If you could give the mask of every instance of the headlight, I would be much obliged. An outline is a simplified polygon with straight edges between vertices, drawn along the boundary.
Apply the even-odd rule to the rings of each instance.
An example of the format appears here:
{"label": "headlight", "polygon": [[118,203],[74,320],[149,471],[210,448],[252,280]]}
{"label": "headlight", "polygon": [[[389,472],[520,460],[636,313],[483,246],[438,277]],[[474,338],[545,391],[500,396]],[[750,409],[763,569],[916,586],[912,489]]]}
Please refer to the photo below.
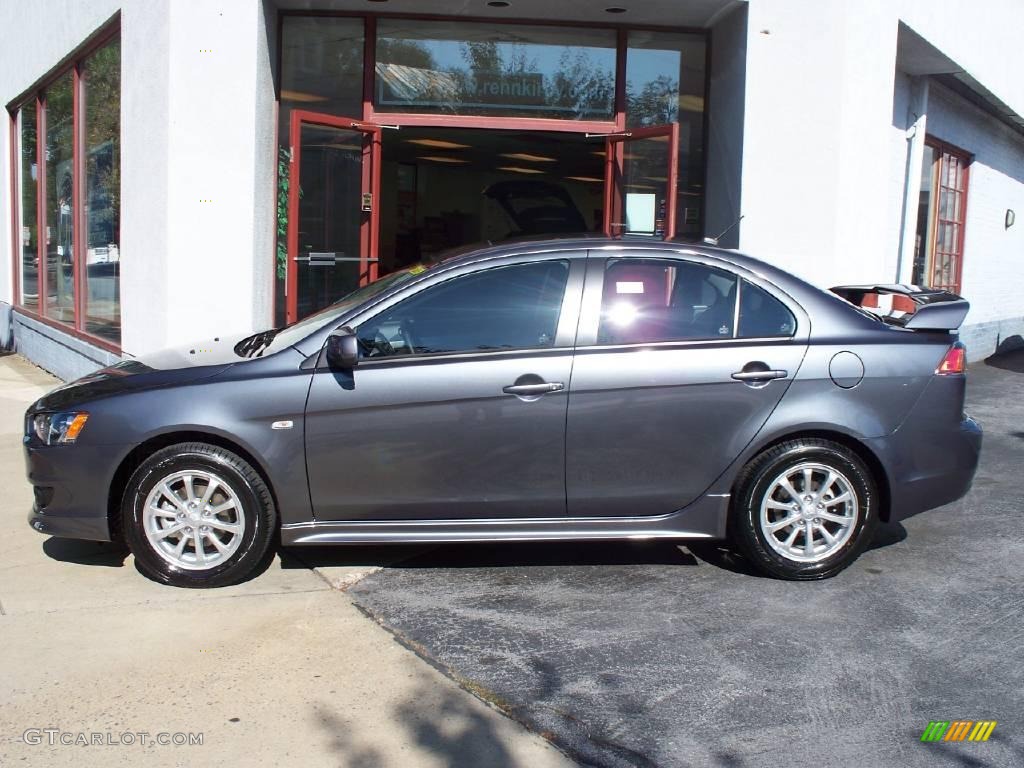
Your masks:
{"label": "headlight", "polygon": [[38,414],[33,417],[33,428],[37,437],[43,442],[48,445],[74,442],[87,422],[88,414],[83,412],[68,412],[64,413],[48,413]]}

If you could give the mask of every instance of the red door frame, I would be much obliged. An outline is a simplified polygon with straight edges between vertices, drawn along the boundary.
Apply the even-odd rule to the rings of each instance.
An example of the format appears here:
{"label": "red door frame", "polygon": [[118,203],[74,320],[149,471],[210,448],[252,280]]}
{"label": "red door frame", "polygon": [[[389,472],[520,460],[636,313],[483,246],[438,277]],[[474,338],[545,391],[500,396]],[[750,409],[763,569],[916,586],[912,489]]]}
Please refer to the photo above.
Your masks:
{"label": "red door frame", "polygon": [[378,269],[376,260],[379,237],[379,211],[381,127],[349,117],[341,117],[304,110],[292,110],[290,117],[290,149],[286,281],[286,323],[298,321],[298,270],[297,263],[299,239],[299,205],[301,146],[301,131],[303,126],[321,126],[351,131],[363,135],[361,193],[372,195],[369,216],[363,216],[360,225],[360,253],[359,272],[361,285],[376,280]]}
{"label": "red door frame", "polygon": [[622,208],[623,194],[622,184],[625,158],[625,145],[632,141],[664,137],[668,139],[666,216],[663,239],[668,240],[675,236],[678,196],[679,122],[666,125],[634,129],[611,135],[606,138],[605,158],[604,221],[605,235],[611,237],[622,237],[625,224],[622,220],[624,213]]}

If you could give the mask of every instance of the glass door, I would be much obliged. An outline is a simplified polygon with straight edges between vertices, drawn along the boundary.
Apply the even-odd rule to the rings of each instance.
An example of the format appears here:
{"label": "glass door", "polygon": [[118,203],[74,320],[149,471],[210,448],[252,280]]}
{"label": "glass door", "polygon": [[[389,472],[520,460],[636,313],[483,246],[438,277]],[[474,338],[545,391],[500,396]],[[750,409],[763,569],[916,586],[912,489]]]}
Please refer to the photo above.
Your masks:
{"label": "glass door", "polygon": [[289,175],[288,256],[286,290],[287,322],[294,322],[328,305],[377,276],[378,203],[380,180],[380,127],[352,119],[296,110],[291,113],[291,163]]}
{"label": "glass door", "polygon": [[604,221],[606,234],[611,237],[634,236],[645,236],[658,239],[669,239],[674,236],[677,206],[679,124],[673,123],[668,125],[635,129],[607,136],[605,150],[606,159]]}

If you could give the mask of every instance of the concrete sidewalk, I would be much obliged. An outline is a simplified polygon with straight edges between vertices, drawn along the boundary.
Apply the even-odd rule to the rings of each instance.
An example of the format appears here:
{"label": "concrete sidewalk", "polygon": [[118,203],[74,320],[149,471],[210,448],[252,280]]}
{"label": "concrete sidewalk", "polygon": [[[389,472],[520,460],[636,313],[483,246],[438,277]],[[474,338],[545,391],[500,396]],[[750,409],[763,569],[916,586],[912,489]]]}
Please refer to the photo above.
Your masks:
{"label": "concrete sidewalk", "polygon": [[[214,591],[188,591],[157,585],[135,571],[131,556],[110,545],[45,538],[29,529],[26,520],[32,493],[25,479],[21,443],[24,408],[59,382],[17,356],[0,357],[0,489],[4,489],[0,537],[0,765],[169,765],[196,764],[340,766],[568,766],[573,764],[545,741],[505,718],[412,654],[353,606],[347,595],[331,587],[355,581],[362,571],[342,566],[310,570],[292,554],[275,560],[268,571],[246,584]],[[202,745],[157,745],[159,733],[202,733]],[[49,746],[49,733],[40,733],[41,745],[24,742],[26,729],[60,729],[57,745]],[[135,744],[61,745],[59,739],[78,741],[82,733],[88,742],[97,733],[104,742],[135,740]]]}

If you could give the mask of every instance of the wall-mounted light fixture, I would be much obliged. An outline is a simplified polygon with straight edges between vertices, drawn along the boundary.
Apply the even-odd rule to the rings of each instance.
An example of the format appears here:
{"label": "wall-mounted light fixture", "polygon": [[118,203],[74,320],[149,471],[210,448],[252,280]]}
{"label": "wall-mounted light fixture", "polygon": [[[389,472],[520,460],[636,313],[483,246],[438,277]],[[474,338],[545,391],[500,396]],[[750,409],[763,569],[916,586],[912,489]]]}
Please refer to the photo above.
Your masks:
{"label": "wall-mounted light fixture", "polygon": [[1005,215],[1005,229],[1008,229],[1014,225],[1015,221],[1015,211],[1012,209],[1007,209]]}

